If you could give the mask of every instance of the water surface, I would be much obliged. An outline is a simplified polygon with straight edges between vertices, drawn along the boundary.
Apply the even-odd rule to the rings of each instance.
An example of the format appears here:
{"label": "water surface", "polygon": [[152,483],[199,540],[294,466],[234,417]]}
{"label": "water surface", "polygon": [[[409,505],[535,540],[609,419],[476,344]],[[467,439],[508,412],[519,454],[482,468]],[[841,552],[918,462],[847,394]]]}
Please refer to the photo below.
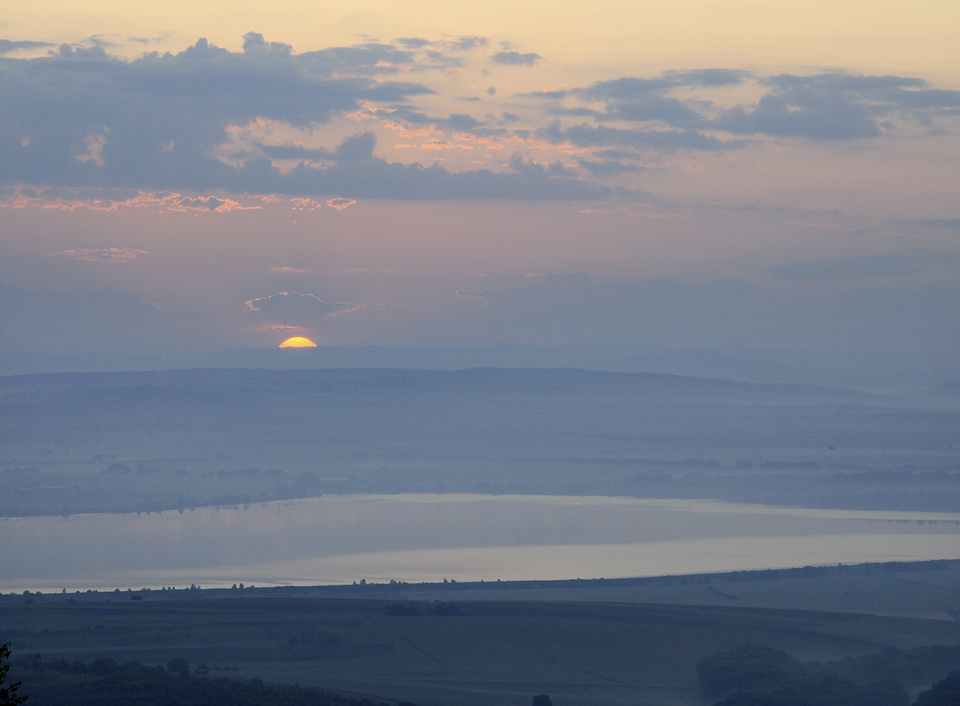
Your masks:
{"label": "water surface", "polygon": [[643,576],[861,562],[960,558],[960,513],[882,512],[787,508],[702,501],[595,497],[413,494],[334,496],[233,507],[141,514],[106,514],[12,519],[0,522],[0,591],[105,589],[200,585],[215,588],[240,583],[261,585],[349,583],[355,581],[520,580]]}

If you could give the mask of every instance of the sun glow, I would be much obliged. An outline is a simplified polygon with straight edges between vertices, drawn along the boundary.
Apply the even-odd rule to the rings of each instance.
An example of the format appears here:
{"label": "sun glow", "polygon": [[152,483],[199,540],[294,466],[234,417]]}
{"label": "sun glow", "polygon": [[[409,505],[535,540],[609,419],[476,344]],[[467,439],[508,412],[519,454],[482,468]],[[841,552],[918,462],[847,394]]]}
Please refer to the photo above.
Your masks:
{"label": "sun glow", "polygon": [[310,348],[317,347],[317,344],[311,340],[307,338],[299,336],[295,336],[285,340],[278,346],[281,348]]}

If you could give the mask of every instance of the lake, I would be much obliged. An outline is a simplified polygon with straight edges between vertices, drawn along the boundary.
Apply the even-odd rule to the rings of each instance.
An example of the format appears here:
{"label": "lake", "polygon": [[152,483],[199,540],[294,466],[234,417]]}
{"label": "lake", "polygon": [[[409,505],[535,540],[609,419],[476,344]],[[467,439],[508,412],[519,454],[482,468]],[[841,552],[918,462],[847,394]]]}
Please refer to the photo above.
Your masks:
{"label": "lake", "polygon": [[960,513],[886,512],[788,508],[703,501],[596,497],[411,494],[334,496],[227,507],[144,514],[105,514],[5,519],[0,522],[0,592],[77,590],[200,585],[208,589],[242,582],[249,585],[307,585],[398,580],[411,582],[634,577],[850,563],[960,558]]}

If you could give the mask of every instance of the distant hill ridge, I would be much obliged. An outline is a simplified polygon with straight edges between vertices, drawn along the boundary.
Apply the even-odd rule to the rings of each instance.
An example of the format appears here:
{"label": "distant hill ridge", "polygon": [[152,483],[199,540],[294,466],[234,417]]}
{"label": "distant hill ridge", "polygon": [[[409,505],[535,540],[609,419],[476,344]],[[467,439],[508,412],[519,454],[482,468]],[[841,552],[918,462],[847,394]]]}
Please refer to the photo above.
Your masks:
{"label": "distant hill ridge", "polygon": [[[338,368],[278,370],[209,368],[161,371],[104,373],[51,373],[0,377],[0,395],[24,390],[88,393],[94,390],[139,390],[147,398],[160,397],[164,388],[185,386],[209,390],[218,386],[255,385],[266,393],[271,385],[290,394],[307,392],[306,384],[313,390],[340,390],[361,385],[371,390],[402,389],[425,391],[440,389],[472,389],[493,390],[501,387],[515,390],[603,390],[621,393],[671,393],[681,395],[743,397],[757,398],[772,397],[795,403],[801,400],[844,401],[878,404],[892,403],[889,398],[855,390],[793,383],[754,383],[657,373],[632,373],[597,371],[574,368],[473,368],[457,370],[436,370],[393,368]],[[254,388],[243,388],[244,392],[253,392]]]}

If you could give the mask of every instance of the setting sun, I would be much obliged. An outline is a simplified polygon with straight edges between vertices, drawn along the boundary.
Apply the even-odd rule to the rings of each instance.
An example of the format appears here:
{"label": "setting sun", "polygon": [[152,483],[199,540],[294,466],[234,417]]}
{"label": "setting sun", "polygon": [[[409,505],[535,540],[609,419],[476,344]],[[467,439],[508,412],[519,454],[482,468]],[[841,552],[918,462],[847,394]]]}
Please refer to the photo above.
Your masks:
{"label": "setting sun", "polygon": [[282,348],[310,348],[317,347],[317,344],[311,340],[307,338],[299,336],[295,336],[287,339],[282,342],[279,347]]}

